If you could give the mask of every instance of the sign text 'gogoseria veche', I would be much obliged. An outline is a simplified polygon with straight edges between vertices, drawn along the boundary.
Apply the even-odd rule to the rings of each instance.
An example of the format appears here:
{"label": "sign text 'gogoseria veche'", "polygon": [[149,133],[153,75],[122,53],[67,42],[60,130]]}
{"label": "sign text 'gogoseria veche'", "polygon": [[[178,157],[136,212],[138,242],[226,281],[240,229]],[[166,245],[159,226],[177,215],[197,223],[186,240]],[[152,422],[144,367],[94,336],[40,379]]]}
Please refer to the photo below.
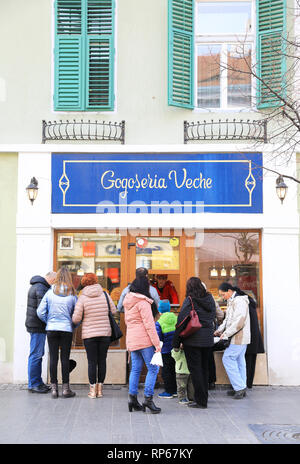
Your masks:
{"label": "sign text 'gogoseria veche'", "polygon": [[52,213],[186,213],[208,212],[249,213],[262,213],[262,153],[245,153],[157,154],[60,154],[52,153]]}

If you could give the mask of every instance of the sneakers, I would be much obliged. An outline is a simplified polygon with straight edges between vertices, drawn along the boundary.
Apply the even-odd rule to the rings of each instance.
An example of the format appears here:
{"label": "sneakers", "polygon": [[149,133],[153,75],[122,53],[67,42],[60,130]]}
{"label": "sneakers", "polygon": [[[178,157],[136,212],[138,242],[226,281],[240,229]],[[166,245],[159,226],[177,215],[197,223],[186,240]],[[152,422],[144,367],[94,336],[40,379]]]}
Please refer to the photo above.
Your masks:
{"label": "sneakers", "polygon": [[165,391],[163,392],[158,394],[158,397],[161,398],[173,398],[173,394],[169,393]]}
{"label": "sneakers", "polygon": [[184,398],[182,399],[177,402],[182,405],[187,405],[191,402],[186,398]]}

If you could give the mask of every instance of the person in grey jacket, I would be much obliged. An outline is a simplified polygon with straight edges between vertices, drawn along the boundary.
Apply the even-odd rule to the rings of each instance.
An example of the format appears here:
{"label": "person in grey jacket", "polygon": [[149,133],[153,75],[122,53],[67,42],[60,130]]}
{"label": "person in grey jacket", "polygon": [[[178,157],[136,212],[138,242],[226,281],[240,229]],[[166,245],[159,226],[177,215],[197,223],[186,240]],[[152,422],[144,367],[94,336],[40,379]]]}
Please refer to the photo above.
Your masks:
{"label": "person in grey jacket", "polygon": [[71,275],[67,268],[63,267],[58,272],[53,287],[44,296],[37,310],[37,315],[42,321],[46,323],[46,331],[49,348],[50,362],[50,377],[52,396],[54,398],[58,398],[57,364],[58,366],[59,348],[61,349],[62,380],[63,397],[68,398],[76,395],[71,391],[69,385],[69,359],[72,341],[73,325],[72,320],[72,316],[77,299],[75,290],[72,281]]}
{"label": "person in grey jacket", "polygon": [[234,288],[228,283],[224,282],[219,287],[219,292],[220,296],[227,300],[227,307],[225,319],[215,332],[215,336],[226,339],[231,338],[231,342],[228,348],[225,349],[222,360],[224,366],[232,386],[232,389],[226,393],[236,399],[243,399],[246,395],[246,366],[245,355],[247,346],[250,342],[250,330],[249,301],[247,295],[238,295]]}
{"label": "person in grey jacket", "polygon": [[[160,298],[156,289],[151,285],[150,284],[149,291],[150,295],[154,302],[156,306],[156,311],[152,309],[153,314],[154,318],[158,313],[158,309],[157,311],[160,302]],[[131,283],[122,291],[119,301],[118,300],[117,308],[119,312],[124,312],[123,306],[123,302],[125,297],[130,290],[129,291]],[[148,269],[143,267],[141,267],[136,269],[136,278],[144,277],[145,275],[148,279]]]}

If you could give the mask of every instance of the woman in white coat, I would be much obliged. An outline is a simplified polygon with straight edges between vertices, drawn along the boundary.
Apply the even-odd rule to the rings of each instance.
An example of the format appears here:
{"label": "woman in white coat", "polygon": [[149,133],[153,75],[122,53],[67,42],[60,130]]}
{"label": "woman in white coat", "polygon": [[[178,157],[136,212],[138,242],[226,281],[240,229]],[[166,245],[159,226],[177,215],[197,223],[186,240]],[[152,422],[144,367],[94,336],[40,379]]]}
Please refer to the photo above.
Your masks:
{"label": "woman in white coat", "polygon": [[250,330],[249,301],[247,295],[239,296],[233,287],[228,283],[222,283],[219,287],[219,295],[227,301],[227,306],[226,315],[223,323],[218,328],[214,335],[224,339],[232,338],[229,346],[224,352],[222,361],[232,386],[232,389],[226,393],[236,399],[243,399],[246,395],[246,388],[247,384],[245,355],[247,346],[250,342]]}

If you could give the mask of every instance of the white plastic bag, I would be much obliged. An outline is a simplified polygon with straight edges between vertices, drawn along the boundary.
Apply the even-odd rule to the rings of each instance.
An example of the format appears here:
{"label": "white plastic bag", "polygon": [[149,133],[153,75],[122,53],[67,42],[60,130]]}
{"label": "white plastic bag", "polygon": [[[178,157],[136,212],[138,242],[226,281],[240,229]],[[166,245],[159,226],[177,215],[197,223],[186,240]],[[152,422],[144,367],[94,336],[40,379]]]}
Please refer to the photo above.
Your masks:
{"label": "white plastic bag", "polygon": [[[163,366],[163,362],[161,352],[155,352],[151,360],[150,364],[161,366]],[[160,342],[160,346],[162,347],[163,346],[163,342]]]}

